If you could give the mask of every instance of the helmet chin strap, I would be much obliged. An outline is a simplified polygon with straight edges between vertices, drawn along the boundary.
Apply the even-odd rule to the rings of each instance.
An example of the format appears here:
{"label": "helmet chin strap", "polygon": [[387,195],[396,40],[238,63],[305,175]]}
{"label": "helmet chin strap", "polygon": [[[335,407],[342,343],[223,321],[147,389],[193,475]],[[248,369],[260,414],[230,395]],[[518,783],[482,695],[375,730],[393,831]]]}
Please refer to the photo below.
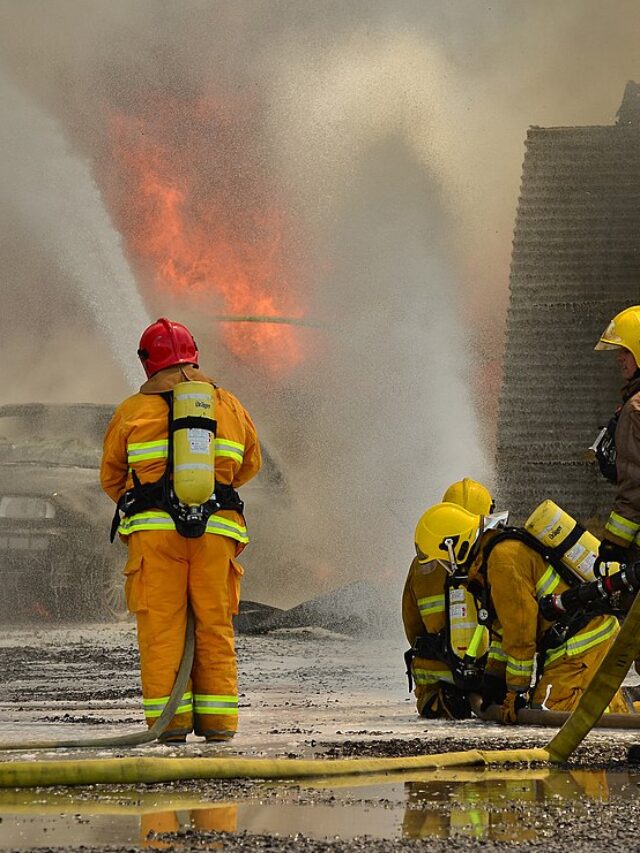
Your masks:
{"label": "helmet chin strap", "polygon": [[449,556],[449,565],[444,565],[445,570],[451,575],[453,575],[457,572],[458,568],[457,563],[454,552],[454,544],[453,539],[449,538],[444,539],[444,544],[447,549]]}

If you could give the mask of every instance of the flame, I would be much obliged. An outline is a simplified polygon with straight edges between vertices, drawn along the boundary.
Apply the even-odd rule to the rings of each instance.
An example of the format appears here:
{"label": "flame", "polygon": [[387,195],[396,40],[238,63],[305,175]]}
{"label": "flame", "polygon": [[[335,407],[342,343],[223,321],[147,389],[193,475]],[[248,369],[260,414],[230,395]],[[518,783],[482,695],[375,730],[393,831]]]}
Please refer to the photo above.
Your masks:
{"label": "flame", "polygon": [[[218,324],[221,340],[238,359],[259,365],[274,377],[291,372],[304,358],[302,330],[284,322],[269,323],[265,317],[301,319],[305,316],[296,291],[300,287],[288,267],[287,244],[295,230],[257,164],[236,142],[245,125],[235,125],[222,105],[200,99],[193,101],[171,101],[146,107],[143,115],[113,114],[109,134],[117,179],[111,178],[111,204],[130,256],[138,269],[151,280],[153,288],[196,304],[200,313],[226,318]],[[244,318],[237,322],[228,320],[229,316]],[[250,322],[257,315],[262,322]]]}

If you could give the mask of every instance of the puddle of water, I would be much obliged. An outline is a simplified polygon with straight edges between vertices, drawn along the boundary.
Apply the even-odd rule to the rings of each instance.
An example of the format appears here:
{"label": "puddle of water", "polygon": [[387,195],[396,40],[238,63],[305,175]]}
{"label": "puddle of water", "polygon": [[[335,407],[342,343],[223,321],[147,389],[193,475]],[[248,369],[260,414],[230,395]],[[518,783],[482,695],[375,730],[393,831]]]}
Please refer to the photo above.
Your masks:
{"label": "puddle of water", "polygon": [[93,792],[58,792],[0,791],[0,848],[113,844],[140,844],[158,849],[164,843],[152,834],[175,833],[182,828],[204,831],[240,832],[286,836],[299,832],[316,839],[349,839],[359,836],[390,839],[405,837],[417,839],[466,837],[513,842],[538,839],[538,827],[544,828],[545,805],[550,802],[628,799],[639,797],[640,774],[626,772],[537,770],[462,770],[444,770],[422,775],[333,780],[302,787],[298,785],[269,786],[264,801],[254,798],[221,803],[206,802],[192,793],[123,791],[101,792],[99,801]]}

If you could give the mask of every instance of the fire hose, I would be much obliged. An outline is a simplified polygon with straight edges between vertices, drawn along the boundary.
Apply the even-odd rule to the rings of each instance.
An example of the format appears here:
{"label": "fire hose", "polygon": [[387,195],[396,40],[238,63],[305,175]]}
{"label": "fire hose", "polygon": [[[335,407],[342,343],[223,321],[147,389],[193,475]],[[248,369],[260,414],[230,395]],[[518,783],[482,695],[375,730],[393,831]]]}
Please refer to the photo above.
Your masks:
{"label": "fire hose", "polygon": [[144,731],[100,738],[55,740],[51,741],[34,741],[15,743],[0,742],[0,751],[69,748],[84,748],[134,746],[142,745],[157,740],[167,728],[181,702],[191,676],[195,643],[195,631],[193,613],[188,607],[184,650],[171,694],[162,712],[151,727]]}
{"label": "fire hose", "polygon": [[640,596],[636,596],[619,633],[576,707],[562,727],[545,748],[505,750],[474,750],[432,755],[422,755],[397,758],[303,759],[250,759],[221,757],[209,758],[154,758],[138,757],[77,761],[0,762],[0,788],[18,788],[65,785],[157,783],[181,780],[235,778],[268,779],[295,779],[413,771],[466,766],[542,762],[565,762],[600,718],[625,677],[631,663],[640,653]]}

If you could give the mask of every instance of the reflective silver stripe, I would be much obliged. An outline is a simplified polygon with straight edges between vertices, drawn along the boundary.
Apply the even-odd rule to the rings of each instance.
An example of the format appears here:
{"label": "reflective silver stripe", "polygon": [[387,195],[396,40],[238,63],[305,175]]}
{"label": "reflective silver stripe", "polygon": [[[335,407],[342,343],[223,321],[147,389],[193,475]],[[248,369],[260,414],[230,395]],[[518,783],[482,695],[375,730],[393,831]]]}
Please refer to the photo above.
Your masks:
{"label": "reflective silver stripe", "polygon": [[[150,530],[175,530],[175,523],[169,514],[161,511],[152,511],[133,515],[128,518],[123,518],[118,529],[119,533],[125,536],[137,531]],[[228,519],[213,515],[207,521],[206,533],[226,536],[245,544],[249,542],[246,527]]]}
{"label": "reflective silver stripe", "polygon": [[496,644],[491,646],[488,652],[488,658],[498,661],[503,662],[507,660],[507,656],[500,646]]}
{"label": "reflective silver stripe", "polygon": [[454,680],[451,672],[449,669],[441,670],[433,670],[415,667],[412,667],[414,680],[416,685],[423,686],[433,684],[439,681],[443,681],[454,684]]}
{"label": "reflective silver stripe", "polygon": [[[144,698],[142,699],[145,716],[150,718],[159,717],[168,703],[170,696],[148,699]],[[176,709],[175,714],[190,713],[192,710],[193,693],[187,692],[182,696],[180,705]]]}
{"label": "reflective silver stripe", "polygon": [[580,633],[569,639],[566,644],[568,655],[576,655],[609,639],[617,633],[618,629],[618,625],[617,620],[613,617],[609,617],[601,627],[584,633]]}
{"label": "reflective silver stripe", "polygon": [[507,672],[508,672],[514,675],[530,675],[533,673],[534,659],[526,659],[522,660],[507,656]]}
{"label": "reflective silver stripe", "polygon": [[148,442],[134,443],[127,446],[127,460],[129,464],[136,462],[157,459],[168,458],[168,440]]}
{"label": "reflective silver stripe", "polygon": [[445,604],[445,596],[443,594],[426,597],[417,600],[418,607],[421,613],[429,613],[444,612]]}
{"label": "reflective silver stripe", "polygon": [[616,635],[618,631],[618,623],[615,617],[609,616],[606,620],[600,627],[584,632],[579,633],[560,646],[555,649],[550,650],[545,657],[545,665],[552,663],[565,655],[570,656],[578,655],[610,639]]}
{"label": "reflective silver stripe", "polygon": [[477,622],[469,622],[457,623],[456,621],[455,626],[456,629],[467,629],[473,631],[477,628]]}
{"label": "reflective silver stripe", "polygon": [[541,531],[537,534],[537,538],[542,540],[556,525],[561,519],[562,514],[562,510],[559,509],[558,511],[552,518],[548,525]]}
{"label": "reflective silver stripe", "polygon": [[128,518],[123,518],[118,529],[121,534],[126,535],[137,530],[146,529],[167,530],[171,530],[175,529],[175,524],[168,514],[164,515],[151,516],[147,514],[132,515]]}
{"label": "reflective silver stripe", "polygon": [[231,458],[242,463],[243,460],[245,447],[242,444],[225,439],[215,438],[215,450],[216,456]]}
{"label": "reflective silver stripe", "polygon": [[612,511],[605,525],[605,529],[608,530],[626,541],[631,542],[640,530],[640,525],[633,522]]}
{"label": "reflective silver stripe", "polygon": [[174,466],[174,469],[176,472],[186,470],[202,470],[210,472],[214,471],[214,466],[209,464],[197,463],[191,463],[187,464],[183,464]]}
{"label": "reflective silver stripe", "polygon": [[196,694],[194,698],[194,707],[195,713],[202,714],[237,714],[238,708],[238,698],[233,696],[200,695]]}
{"label": "reflective silver stripe", "polygon": [[237,540],[243,543],[247,543],[249,539],[247,534],[246,527],[235,523],[227,519],[224,519],[217,516],[211,516],[207,523],[207,532],[211,533],[215,533],[228,536]]}
{"label": "reflective silver stripe", "polygon": [[195,399],[196,400],[211,400],[213,395],[201,393],[192,392],[190,393],[180,393],[175,395],[174,399],[179,401]]}

